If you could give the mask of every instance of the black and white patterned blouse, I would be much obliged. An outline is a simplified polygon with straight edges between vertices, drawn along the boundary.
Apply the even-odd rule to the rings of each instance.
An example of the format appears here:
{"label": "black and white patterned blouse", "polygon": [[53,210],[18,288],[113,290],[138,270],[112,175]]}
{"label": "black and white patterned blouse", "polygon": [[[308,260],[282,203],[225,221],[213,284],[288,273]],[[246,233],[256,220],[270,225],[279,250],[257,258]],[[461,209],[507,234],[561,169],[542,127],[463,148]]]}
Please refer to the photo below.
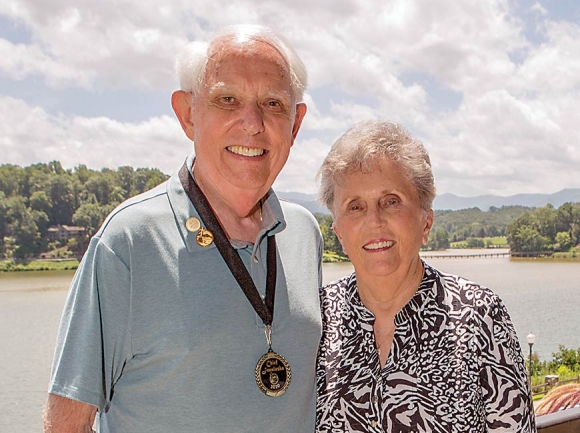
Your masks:
{"label": "black and white patterned blouse", "polygon": [[536,431],[531,395],[524,358],[508,313],[500,298],[488,289],[456,276],[444,274],[424,263],[425,274],[416,294],[395,317],[396,330],[386,365],[381,371],[373,331],[374,315],[360,302],[355,273],[322,288],[323,334],[319,352],[317,370],[317,432],[508,432],[531,433]]}

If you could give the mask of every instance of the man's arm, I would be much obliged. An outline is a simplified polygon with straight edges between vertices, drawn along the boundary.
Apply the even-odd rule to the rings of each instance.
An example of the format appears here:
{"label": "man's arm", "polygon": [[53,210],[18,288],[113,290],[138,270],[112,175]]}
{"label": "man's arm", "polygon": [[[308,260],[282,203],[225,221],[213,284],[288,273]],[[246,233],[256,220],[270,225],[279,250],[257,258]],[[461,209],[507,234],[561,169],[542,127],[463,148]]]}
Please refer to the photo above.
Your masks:
{"label": "man's arm", "polygon": [[97,409],[95,406],[85,403],[77,401],[54,394],[49,394],[48,400],[45,408],[44,419],[44,433],[91,433]]}

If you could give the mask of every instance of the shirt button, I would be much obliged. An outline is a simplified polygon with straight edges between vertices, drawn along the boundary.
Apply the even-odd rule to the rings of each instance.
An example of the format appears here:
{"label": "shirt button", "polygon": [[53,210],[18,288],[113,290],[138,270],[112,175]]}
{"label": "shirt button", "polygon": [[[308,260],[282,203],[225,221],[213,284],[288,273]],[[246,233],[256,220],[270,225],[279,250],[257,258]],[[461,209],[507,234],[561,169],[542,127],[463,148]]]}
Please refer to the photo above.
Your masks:
{"label": "shirt button", "polygon": [[372,401],[373,403],[377,403],[378,402],[378,398],[375,394],[373,397],[372,395]]}
{"label": "shirt button", "polygon": [[376,427],[377,426],[377,422],[373,420],[371,423],[372,427]]}

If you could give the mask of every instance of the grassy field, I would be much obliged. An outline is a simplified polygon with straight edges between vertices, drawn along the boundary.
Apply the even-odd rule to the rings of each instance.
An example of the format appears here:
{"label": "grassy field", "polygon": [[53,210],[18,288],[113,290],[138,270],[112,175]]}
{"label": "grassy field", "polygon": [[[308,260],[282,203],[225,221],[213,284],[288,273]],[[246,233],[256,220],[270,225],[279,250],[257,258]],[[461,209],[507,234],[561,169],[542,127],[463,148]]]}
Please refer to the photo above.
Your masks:
{"label": "grassy field", "polygon": [[323,263],[328,263],[345,262],[349,261],[349,259],[338,255],[337,254],[332,252],[324,251],[323,256]]}
{"label": "grassy field", "polygon": [[28,271],[51,270],[72,270],[77,269],[79,262],[77,259],[58,259],[56,260],[36,260],[16,263],[11,260],[0,261],[0,272],[13,271]]}
{"label": "grassy field", "polygon": [[[496,236],[498,237],[493,237],[475,238],[482,240],[484,245],[487,245],[487,248],[510,248],[507,242],[507,238],[504,236]],[[461,241],[457,242],[450,242],[450,248],[455,249],[461,249],[470,248],[467,241]]]}

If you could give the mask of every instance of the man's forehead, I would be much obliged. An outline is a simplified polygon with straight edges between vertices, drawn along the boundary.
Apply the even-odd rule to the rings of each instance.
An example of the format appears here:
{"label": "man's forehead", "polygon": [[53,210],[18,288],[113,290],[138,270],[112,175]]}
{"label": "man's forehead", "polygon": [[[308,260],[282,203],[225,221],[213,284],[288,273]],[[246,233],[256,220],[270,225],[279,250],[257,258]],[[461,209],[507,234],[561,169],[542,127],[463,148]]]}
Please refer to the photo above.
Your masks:
{"label": "man's forehead", "polygon": [[235,58],[253,58],[258,57],[266,61],[270,61],[278,66],[284,74],[288,73],[289,67],[284,58],[276,47],[265,41],[253,39],[246,37],[244,38],[231,38],[215,41],[210,47],[208,51],[208,67],[218,68],[221,62]]}

